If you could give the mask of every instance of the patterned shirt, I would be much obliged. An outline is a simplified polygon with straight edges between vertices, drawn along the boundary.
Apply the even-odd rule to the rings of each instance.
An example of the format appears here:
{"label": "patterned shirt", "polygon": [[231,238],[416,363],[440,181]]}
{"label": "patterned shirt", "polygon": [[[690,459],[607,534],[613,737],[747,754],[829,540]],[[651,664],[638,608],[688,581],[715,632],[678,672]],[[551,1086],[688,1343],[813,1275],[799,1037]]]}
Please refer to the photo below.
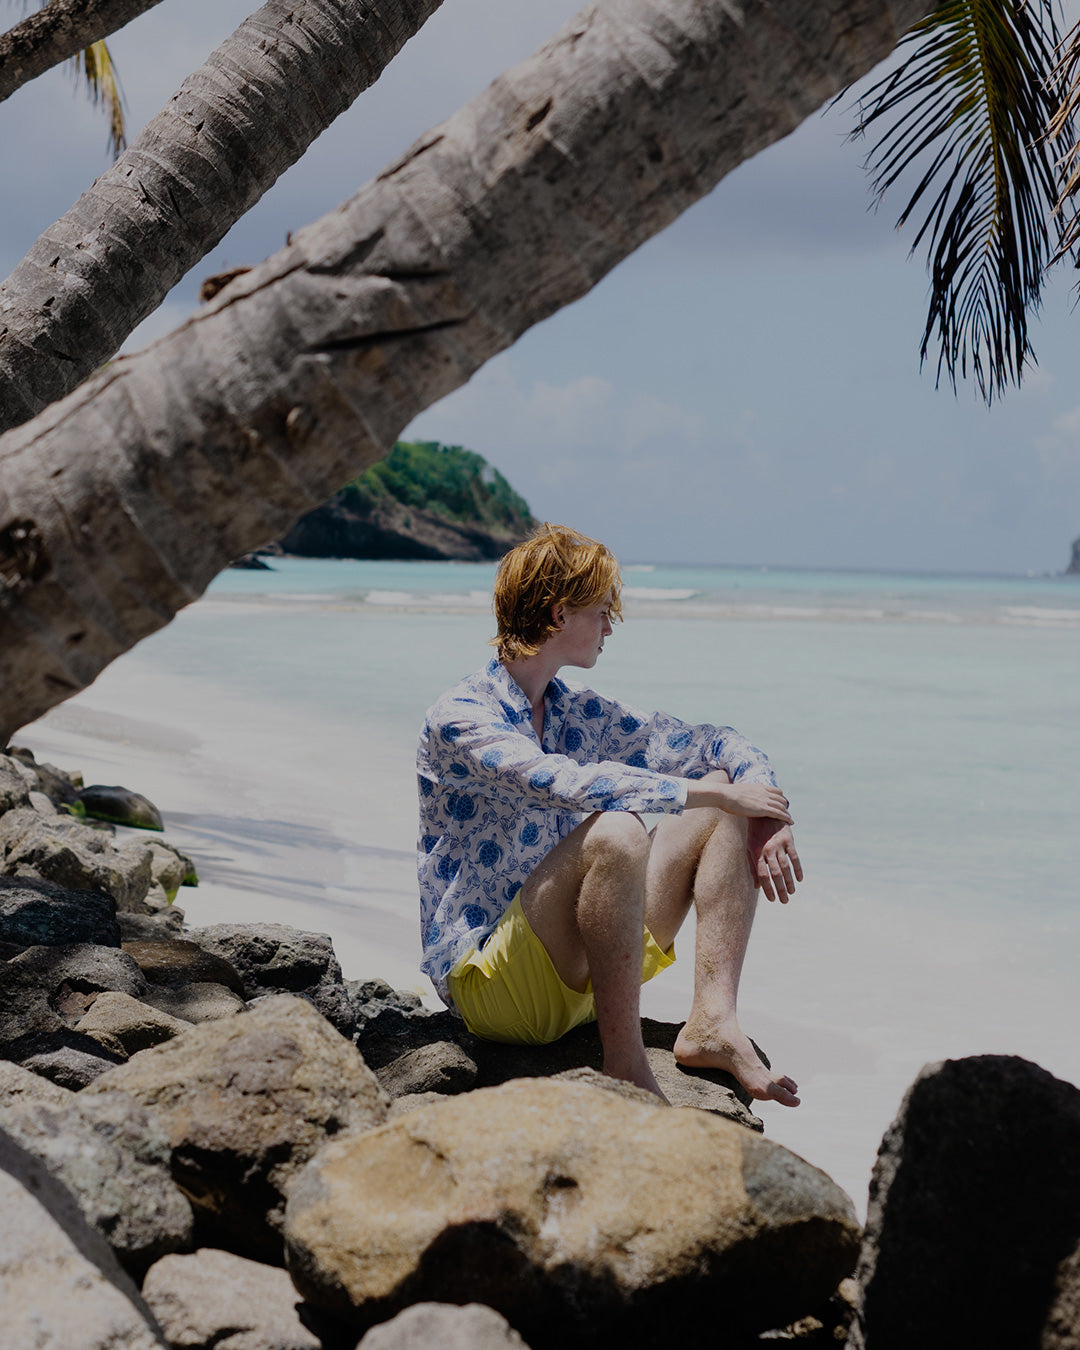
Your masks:
{"label": "patterned shirt", "polygon": [[543,857],[591,813],[600,810],[678,813],[685,808],[687,785],[675,779],[695,779],[721,767],[732,779],[776,784],[767,757],[732,728],[689,724],[660,712],[647,714],[556,677],[546,689],[543,745],[535,733],[529,700],[503,665],[493,657],[486,668],[464,679],[431,706],[420,735],[417,758],[420,817],[418,859],[424,970],[448,1005],[447,976],[456,964],[489,936],[519,888]]}

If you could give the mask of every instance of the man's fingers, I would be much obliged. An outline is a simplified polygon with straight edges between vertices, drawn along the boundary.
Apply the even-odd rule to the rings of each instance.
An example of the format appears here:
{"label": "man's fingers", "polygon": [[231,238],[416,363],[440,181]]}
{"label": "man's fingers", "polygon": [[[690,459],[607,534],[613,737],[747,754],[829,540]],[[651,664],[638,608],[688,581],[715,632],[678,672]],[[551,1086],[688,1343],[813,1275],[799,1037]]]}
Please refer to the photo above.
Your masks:
{"label": "man's fingers", "polygon": [[803,880],[803,871],[800,859],[794,845],[790,845],[788,851],[788,856],[793,866],[796,879],[801,883]]}
{"label": "man's fingers", "polygon": [[767,860],[762,856],[757,863],[757,875],[760,886],[768,899],[772,902],[776,897],[773,884],[773,880]]}

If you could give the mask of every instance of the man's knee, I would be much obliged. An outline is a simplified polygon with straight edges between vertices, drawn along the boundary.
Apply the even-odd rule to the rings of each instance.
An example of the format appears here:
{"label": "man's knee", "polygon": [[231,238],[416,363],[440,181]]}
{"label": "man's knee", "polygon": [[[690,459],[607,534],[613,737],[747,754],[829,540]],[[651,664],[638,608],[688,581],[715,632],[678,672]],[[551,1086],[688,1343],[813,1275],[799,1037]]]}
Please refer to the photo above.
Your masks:
{"label": "man's knee", "polygon": [[616,862],[644,865],[648,859],[650,847],[649,835],[640,817],[631,812],[608,811],[596,813],[588,823],[586,854],[591,865],[600,862]]}

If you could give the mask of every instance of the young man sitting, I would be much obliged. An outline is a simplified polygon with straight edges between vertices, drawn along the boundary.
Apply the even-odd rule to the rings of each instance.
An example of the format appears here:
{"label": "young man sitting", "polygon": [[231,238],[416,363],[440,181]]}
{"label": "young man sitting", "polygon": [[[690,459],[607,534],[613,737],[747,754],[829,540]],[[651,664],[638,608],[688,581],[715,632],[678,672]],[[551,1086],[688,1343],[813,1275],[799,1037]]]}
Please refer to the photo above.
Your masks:
{"label": "young man sitting", "polygon": [[[797,1106],[797,1084],[766,1069],[737,1022],[737,991],[759,889],[785,904],[803,875],[790,828],[792,817],[765,755],[730,727],[693,726],[660,712],[648,715],[557,677],[562,666],[593,668],[621,611],[619,566],[606,547],[565,527],[546,525],[534,537],[505,556],[496,579],[497,658],[442,696],[429,711],[417,747],[420,808],[419,872],[424,969],[443,998],[478,1036],[503,1042],[548,1043],[593,1017],[598,1023],[606,1072],[662,1095],[645,1055],[639,1013],[640,984],[674,961],[673,942],[692,905],[697,915],[693,1002],[673,1051],[680,1064],[730,1071],[755,1098]],[[664,814],[649,833],[638,813]]]}

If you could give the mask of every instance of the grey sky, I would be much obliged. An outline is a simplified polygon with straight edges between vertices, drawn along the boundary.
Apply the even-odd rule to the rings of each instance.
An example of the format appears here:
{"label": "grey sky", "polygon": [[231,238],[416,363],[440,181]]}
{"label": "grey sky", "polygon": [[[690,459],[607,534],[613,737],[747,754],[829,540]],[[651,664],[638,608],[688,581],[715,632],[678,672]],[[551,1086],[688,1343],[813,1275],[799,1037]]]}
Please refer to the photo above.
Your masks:
{"label": "grey sky", "polygon": [[[933,368],[918,373],[918,345],[924,319],[926,273],[891,227],[899,201],[873,214],[857,148],[843,143],[851,114],[834,109],[735,172],[707,199],[621,266],[588,297],[535,329],[458,392],[417,419],[409,434],[470,445],[501,468],[539,514],[600,534],[628,559],[993,571],[1057,570],[1080,527],[1080,395],[1073,373],[1080,314],[1072,314],[1072,274],[1059,274],[1034,337],[1040,365],[1023,387],[987,412],[970,388],[934,391]],[[368,94],[320,140],[142,328],[139,343],[171,327],[192,309],[199,278],[225,266],[255,261],[281,246],[286,232],[334,207],[431,124],[445,117],[508,64],[526,55],[578,7],[577,0],[445,0],[445,5]],[[0,266],[6,274],[33,240],[106,164],[104,126],[61,70],[20,91],[2,110],[10,131],[0,146],[5,208],[0,219]],[[112,39],[134,130],[157,111],[180,81],[247,13],[252,0],[167,0]]]}

